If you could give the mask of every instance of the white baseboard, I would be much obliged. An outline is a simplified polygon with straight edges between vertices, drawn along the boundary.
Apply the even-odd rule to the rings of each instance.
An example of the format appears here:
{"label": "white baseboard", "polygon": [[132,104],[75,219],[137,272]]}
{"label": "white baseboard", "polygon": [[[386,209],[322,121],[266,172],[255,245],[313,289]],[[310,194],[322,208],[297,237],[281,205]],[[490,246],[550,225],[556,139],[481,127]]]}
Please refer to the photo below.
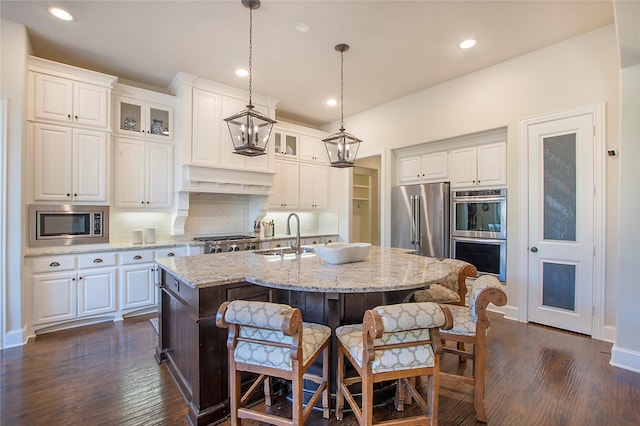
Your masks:
{"label": "white baseboard", "polygon": [[640,373],[640,352],[628,350],[623,348],[618,347],[614,345],[612,348],[611,355],[610,365],[634,372]]}

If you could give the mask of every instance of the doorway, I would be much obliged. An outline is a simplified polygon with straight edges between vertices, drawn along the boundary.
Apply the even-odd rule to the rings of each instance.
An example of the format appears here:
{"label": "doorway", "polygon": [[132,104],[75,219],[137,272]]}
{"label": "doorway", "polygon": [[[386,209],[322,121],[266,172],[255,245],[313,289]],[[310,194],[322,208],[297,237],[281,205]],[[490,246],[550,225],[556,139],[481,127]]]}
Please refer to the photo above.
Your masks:
{"label": "doorway", "polygon": [[603,256],[596,257],[596,247],[603,245],[598,238],[598,228],[601,224],[597,206],[603,203],[598,199],[603,185],[595,176],[599,175],[596,161],[603,129],[602,122],[602,106],[525,120],[522,127],[523,138],[527,142],[522,154],[527,156],[528,183],[527,194],[528,228],[527,262],[527,321],[533,322],[593,336],[596,310],[596,294],[601,299],[601,282],[598,272],[603,264]]}
{"label": "doorway", "polygon": [[381,160],[379,155],[356,160],[352,175],[351,204],[350,239],[353,242],[365,242],[380,246],[380,168]]}

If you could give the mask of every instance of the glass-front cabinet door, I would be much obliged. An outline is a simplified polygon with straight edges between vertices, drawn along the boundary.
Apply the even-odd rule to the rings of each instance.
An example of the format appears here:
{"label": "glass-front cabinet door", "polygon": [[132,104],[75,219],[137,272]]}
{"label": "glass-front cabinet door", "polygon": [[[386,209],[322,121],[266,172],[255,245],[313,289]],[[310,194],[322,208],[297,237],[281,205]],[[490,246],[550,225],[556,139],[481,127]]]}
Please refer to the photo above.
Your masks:
{"label": "glass-front cabinet door", "polygon": [[159,139],[168,139],[172,137],[172,107],[155,104],[150,104],[133,98],[123,97],[118,97],[116,100],[117,131],[122,134],[139,137],[144,136]]}
{"label": "glass-front cabinet door", "polygon": [[283,132],[278,130],[274,130],[274,141],[273,145],[276,156],[282,156],[289,157],[298,158],[298,143],[299,137],[296,135]]}

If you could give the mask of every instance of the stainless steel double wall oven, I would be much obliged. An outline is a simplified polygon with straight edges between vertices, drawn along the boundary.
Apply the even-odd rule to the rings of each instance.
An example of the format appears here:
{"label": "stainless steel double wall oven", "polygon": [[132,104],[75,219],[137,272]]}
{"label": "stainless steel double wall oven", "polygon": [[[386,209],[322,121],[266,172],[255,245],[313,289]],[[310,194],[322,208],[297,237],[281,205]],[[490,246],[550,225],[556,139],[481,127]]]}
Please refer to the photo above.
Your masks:
{"label": "stainless steel double wall oven", "polygon": [[479,272],[495,275],[503,282],[506,277],[506,238],[507,232],[506,209],[506,188],[495,189],[454,191],[452,197],[451,220],[451,249],[452,257],[466,261],[475,265]]}

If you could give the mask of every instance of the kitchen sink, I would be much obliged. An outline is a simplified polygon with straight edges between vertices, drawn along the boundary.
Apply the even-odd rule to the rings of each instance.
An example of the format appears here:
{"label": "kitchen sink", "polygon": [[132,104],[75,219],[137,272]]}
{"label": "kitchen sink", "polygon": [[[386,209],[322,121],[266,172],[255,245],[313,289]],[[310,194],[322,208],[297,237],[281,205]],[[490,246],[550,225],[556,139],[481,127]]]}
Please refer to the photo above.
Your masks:
{"label": "kitchen sink", "polygon": [[[260,255],[269,256],[276,256],[295,255],[297,252],[295,248],[291,247],[277,247],[279,248],[273,248],[256,250],[253,252]],[[309,247],[302,247],[301,254],[313,254],[313,249]]]}

